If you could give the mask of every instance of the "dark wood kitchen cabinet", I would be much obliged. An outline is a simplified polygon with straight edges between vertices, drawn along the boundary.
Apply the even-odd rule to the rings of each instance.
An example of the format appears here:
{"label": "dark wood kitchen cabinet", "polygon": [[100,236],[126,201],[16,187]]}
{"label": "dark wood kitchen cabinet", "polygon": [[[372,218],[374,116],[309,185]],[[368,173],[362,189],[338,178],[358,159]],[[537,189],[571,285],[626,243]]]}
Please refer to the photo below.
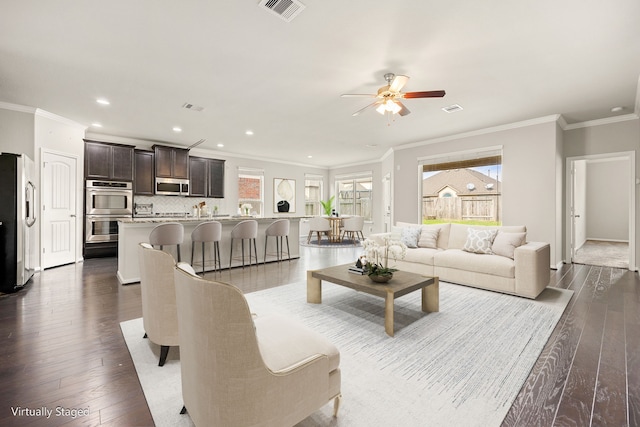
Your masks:
{"label": "dark wood kitchen cabinet", "polygon": [[207,196],[213,198],[224,198],[224,183],[225,161],[217,159],[209,159],[208,177]]}
{"label": "dark wood kitchen cabinet", "polygon": [[134,146],[106,143],[95,141],[85,140],[85,179],[92,179],[105,180],[128,181],[133,181]]}
{"label": "dark wood kitchen cabinet", "polygon": [[173,147],[154,145],[153,147],[155,155],[155,173],[156,177],[184,179],[189,179],[189,150]]}
{"label": "dark wood kitchen cabinet", "polygon": [[225,160],[204,158],[191,156],[189,161],[190,165],[190,195],[196,197],[224,198],[224,168]]}
{"label": "dark wood kitchen cabinet", "polygon": [[134,155],[135,160],[134,167],[134,176],[133,189],[135,195],[154,195],[155,168],[154,167],[154,151],[135,150]]}
{"label": "dark wood kitchen cabinet", "polygon": [[190,195],[196,197],[207,197],[207,179],[208,159],[204,158],[190,156],[189,163]]}

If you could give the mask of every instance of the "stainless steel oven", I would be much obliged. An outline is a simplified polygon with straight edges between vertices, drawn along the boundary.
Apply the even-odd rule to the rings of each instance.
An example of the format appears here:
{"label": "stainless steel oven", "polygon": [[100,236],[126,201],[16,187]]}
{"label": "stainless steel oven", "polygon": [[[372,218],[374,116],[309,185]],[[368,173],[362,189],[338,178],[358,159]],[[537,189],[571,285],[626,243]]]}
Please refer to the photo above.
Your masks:
{"label": "stainless steel oven", "polygon": [[118,239],[118,220],[123,219],[130,219],[132,216],[105,216],[87,215],[85,226],[86,243],[116,242]]}
{"label": "stainless steel oven", "polygon": [[127,182],[86,180],[86,215],[132,216],[133,212],[133,203],[132,182]]}

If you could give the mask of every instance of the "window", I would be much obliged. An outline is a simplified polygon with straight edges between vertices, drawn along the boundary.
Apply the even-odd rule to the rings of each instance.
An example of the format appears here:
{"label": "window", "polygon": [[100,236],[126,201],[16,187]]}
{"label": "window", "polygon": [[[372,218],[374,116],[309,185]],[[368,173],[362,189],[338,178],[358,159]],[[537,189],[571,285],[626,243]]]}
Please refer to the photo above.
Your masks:
{"label": "window", "polygon": [[372,221],[372,193],[373,181],[371,172],[357,176],[341,177],[336,179],[336,211],[342,216],[348,216],[352,215],[363,216],[366,221]]}
{"label": "window", "polygon": [[456,222],[483,225],[501,225],[502,156],[501,149],[491,149],[480,152],[454,154],[445,158],[433,158],[421,162],[422,187],[421,194],[421,214],[423,223]]}
{"label": "window", "polygon": [[238,168],[238,207],[247,204],[251,205],[250,211],[252,215],[262,216],[264,212],[263,208],[264,202],[264,170],[242,168]]}
{"label": "window", "polygon": [[305,215],[312,216],[318,216],[323,214],[321,203],[323,192],[323,177],[319,175],[305,175]]}

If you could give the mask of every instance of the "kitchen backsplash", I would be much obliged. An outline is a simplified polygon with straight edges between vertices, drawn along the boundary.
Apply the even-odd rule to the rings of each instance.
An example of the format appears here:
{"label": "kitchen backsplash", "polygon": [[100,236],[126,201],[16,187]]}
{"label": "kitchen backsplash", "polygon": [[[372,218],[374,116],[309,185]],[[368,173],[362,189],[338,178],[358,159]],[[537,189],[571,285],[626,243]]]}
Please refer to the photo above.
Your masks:
{"label": "kitchen backsplash", "polygon": [[144,196],[136,195],[134,198],[134,204],[153,204],[153,214],[168,214],[187,213],[193,216],[193,207],[203,201],[213,214],[216,205],[217,206],[219,215],[228,214],[235,214],[237,207],[233,210],[226,205],[226,200],[217,198],[182,197],[170,196]]}

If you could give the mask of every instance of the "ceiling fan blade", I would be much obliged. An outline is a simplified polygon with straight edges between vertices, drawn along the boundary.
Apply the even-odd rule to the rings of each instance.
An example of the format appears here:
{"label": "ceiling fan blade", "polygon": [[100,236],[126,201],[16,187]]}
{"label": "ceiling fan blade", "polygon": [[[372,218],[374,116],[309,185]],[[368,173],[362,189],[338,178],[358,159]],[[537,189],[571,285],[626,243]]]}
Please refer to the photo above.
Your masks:
{"label": "ceiling fan blade", "polygon": [[397,105],[401,106],[401,110],[397,113],[401,116],[405,116],[411,113],[411,112],[404,104],[399,101],[395,101]]}
{"label": "ceiling fan blade", "polygon": [[435,91],[428,91],[410,92],[404,93],[402,97],[406,99],[417,98],[445,97],[445,91],[443,90],[437,90]]}
{"label": "ceiling fan blade", "polygon": [[399,92],[405,85],[408,81],[410,77],[403,75],[397,75],[392,82],[389,87],[389,91],[392,92]]}
{"label": "ceiling fan blade", "polygon": [[366,110],[376,105],[382,103],[379,101],[377,101],[370,104],[352,114],[352,116],[356,116],[359,115]]}
{"label": "ceiling fan blade", "polygon": [[377,97],[377,95],[375,94],[342,94],[341,97]]}

